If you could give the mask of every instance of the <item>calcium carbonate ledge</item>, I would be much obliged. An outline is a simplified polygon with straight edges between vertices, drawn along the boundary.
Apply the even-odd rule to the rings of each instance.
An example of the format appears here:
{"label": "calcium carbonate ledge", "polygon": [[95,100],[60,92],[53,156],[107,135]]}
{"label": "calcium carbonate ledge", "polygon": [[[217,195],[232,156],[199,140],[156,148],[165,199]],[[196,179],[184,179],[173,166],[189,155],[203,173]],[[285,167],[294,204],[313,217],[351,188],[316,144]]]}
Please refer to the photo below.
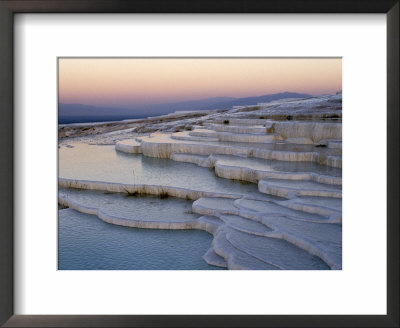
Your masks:
{"label": "calcium carbonate ledge", "polygon": [[132,153],[136,154],[141,153],[141,147],[140,142],[137,141],[132,139],[126,139],[128,140],[123,140],[116,143],[115,145],[115,149],[122,152],[128,153]]}
{"label": "calcium carbonate ledge", "polygon": [[[223,178],[240,180],[257,183],[264,178],[307,181],[336,185],[342,185],[342,179],[338,177],[323,175],[311,172],[294,172],[272,171],[250,168],[243,166],[237,166],[218,163],[218,159],[214,165],[216,175]],[[206,162],[204,161],[199,161],[199,166],[205,166]],[[174,157],[179,160],[180,156],[172,156],[175,161]]]}
{"label": "calcium carbonate ledge", "polygon": [[[332,253],[331,249],[323,244],[321,244],[318,236],[311,239],[296,235],[295,231],[289,231],[273,222],[279,217],[279,214],[272,215],[260,212],[256,212],[244,209],[226,208],[219,208],[216,206],[207,206],[207,202],[202,198],[194,202],[192,206],[193,212],[198,214],[215,216],[222,219],[226,215],[236,215],[262,224],[272,230],[271,232],[254,233],[254,232],[247,231],[245,233],[266,237],[282,239],[304,250],[313,255],[318,257],[326,263],[333,269],[341,269],[341,257],[339,260],[337,254]],[[305,221],[304,224],[316,224],[323,229],[324,225],[322,222],[315,223]],[[326,220],[326,228],[330,229],[331,225]],[[285,217],[290,220],[290,217]]]}
{"label": "calcium carbonate ledge", "polygon": [[58,181],[59,188],[71,188],[89,190],[95,190],[121,193],[136,194],[134,193],[142,194],[146,194],[160,196],[170,196],[187,199],[195,200],[201,197],[211,197],[232,198],[234,199],[242,197],[244,195],[233,193],[225,193],[201,191],[187,188],[169,186],[138,184],[128,184],[99,181],[80,180],[76,179],[59,178]]}
{"label": "calcium carbonate ledge", "polygon": [[[300,196],[328,197],[335,198],[342,198],[342,194],[341,190],[335,189],[330,186],[331,185],[316,183],[317,182],[307,181],[303,182],[306,186],[289,185],[285,185],[286,180],[272,179],[265,179],[260,180],[258,184],[258,188],[260,192],[271,195],[291,199]],[[283,184],[279,183],[283,180]]]}
{"label": "calcium carbonate ledge", "polygon": [[[244,197],[244,194],[232,193],[212,192],[181,187],[145,184],[127,184],[110,182],[82,180],[78,179],[58,178],[58,184],[59,188],[69,188],[87,190],[92,190],[112,192],[118,193],[152,195],[163,197],[167,197],[169,196],[191,200],[196,200],[202,197],[212,197],[236,199]],[[246,194],[246,197],[256,200],[265,200],[269,196],[258,193],[253,193],[251,194]]]}
{"label": "calcium carbonate ledge", "polygon": [[157,135],[152,137],[142,138],[141,147],[143,155],[151,157],[162,158],[171,158],[173,153],[179,153],[199,155],[223,154],[224,155],[238,155],[272,160],[289,161],[298,161],[313,162],[324,165],[341,168],[342,162],[340,157],[328,155],[316,152],[302,152],[286,151],[262,149],[249,147],[244,143],[244,146],[232,145],[228,145],[192,143],[185,141],[180,142],[172,139],[168,136],[164,135]]}
{"label": "calcium carbonate ledge", "polygon": [[312,172],[298,172],[276,171],[271,171],[247,167],[244,165],[241,166],[235,165],[222,164],[220,160],[213,154],[208,156],[204,155],[185,154],[179,153],[173,153],[170,158],[171,160],[195,164],[202,167],[207,167],[214,168],[215,173],[218,177],[236,180],[240,180],[255,183],[264,178],[282,179],[293,180],[313,181],[326,184],[341,185],[342,183],[342,178],[338,177],[319,174]]}

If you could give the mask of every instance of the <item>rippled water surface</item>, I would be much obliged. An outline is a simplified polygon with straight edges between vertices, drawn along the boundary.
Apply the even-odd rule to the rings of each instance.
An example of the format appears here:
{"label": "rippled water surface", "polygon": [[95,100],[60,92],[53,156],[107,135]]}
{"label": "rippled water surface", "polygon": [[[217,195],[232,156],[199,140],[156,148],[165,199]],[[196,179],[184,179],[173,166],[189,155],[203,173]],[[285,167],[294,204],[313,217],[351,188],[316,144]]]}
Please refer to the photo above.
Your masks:
{"label": "rippled water surface", "polygon": [[93,215],[82,214],[71,209],[59,210],[59,218],[58,235],[59,239],[58,254],[58,269],[63,270],[197,270],[217,270],[222,268],[209,265],[202,258],[211,245],[212,236],[206,232],[197,230],[162,230],[127,228],[105,223]]}

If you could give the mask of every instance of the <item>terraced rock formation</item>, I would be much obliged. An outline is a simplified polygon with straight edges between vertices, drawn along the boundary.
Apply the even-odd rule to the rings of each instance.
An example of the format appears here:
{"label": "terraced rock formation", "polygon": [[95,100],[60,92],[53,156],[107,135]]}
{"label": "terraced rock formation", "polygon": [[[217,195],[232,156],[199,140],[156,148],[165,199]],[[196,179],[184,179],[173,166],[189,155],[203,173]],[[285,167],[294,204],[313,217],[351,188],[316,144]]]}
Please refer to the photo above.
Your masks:
{"label": "terraced rock formation", "polygon": [[[153,229],[197,229],[206,231],[213,235],[212,245],[203,258],[210,265],[225,267],[229,269],[254,269],[271,270],[280,269],[309,270],[342,269],[342,157],[341,94],[334,95],[305,99],[283,100],[257,106],[243,106],[221,111],[210,111],[201,116],[190,114],[190,117],[180,116],[174,121],[169,118],[163,125],[162,118],[145,128],[139,124],[120,134],[130,138],[111,140],[109,132],[105,131],[96,137],[88,136],[86,142],[102,143],[106,139],[111,143],[115,142],[115,151],[125,153],[129,156],[140,156],[186,163],[214,171],[216,178],[230,179],[255,184],[258,188],[253,192],[205,190],[189,183],[184,187],[177,183],[156,184],[145,181],[131,183],[128,176],[126,182],[76,179],[59,175],[59,204],[83,213],[95,215],[107,223],[129,227]],[[113,126],[112,136],[116,135],[117,128]],[[60,144],[65,145],[68,140],[63,139]]]}

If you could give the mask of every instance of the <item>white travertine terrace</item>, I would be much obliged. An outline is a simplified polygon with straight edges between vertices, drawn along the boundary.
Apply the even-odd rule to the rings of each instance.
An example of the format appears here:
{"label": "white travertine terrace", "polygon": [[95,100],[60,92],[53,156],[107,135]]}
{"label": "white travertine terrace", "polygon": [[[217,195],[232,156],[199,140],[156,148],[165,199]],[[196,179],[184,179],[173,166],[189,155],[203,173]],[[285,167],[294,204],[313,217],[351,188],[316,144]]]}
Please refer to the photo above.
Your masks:
{"label": "white travertine terrace", "polygon": [[140,143],[135,140],[129,139],[127,140],[125,140],[117,142],[115,146],[116,150],[117,150],[128,153],[141,153],[141,147]]}
{"label": "white travertine terrace", "polygon": [[209,137],[218,139],[217,137],[218,135],[216,131],[217,130],[213,130],[207,129],[203,127],[198,127],[191,131],[188,131],[189,136],[205,137]]}
{"label": "white travertine terrace", "polygon": [[294,139],[303,138],[307,140],[312,144],[316,143],[322,140],[337,139],[342,139],[342,128],[341,124],[335,123],[306,122],[294,121],[288,121],[286,122],[274,122],[271,128],[275,133],[279,135],[284,139]]}
{"label": "white travertine terrace", "polygon": [[[211,124],[207,125],[209,126],[210,130],[207,131],[214,131],[214,134],[217,134],[217,132],[228,132],[232,133],[257,134],[264,134],[267,132],[267,128],[264,123],[264,125],[256,125],[252,126],[244,125],[234,125],[215,124]],[[194,135],[195,135],[196,130],[195,130],[189,134]]]}
{"label": "white travertine terrace", "polygon": [[[193,201],[192,211],[197,217],[182,221],[158,217],[153,220],[144,219],[132,212],[128,215],[110,211],[106,202],[94,205],[61,191],[59,195],[59,203],[83,213],[93,214],[108,223],[138,228],[165,229],[198,229],[206,231],[213,235],[212,245],[203,258],[208,264],[235,269],[342,269],[342,180],[341,176],[342,154],[341,94],[305,99],[283,100],[248,108],[242,106],[226,111],[210,111],[201,119],[176,115],[176,122],[168,121],[167,129],[157,120],[156,132],[148,127],[152,134],[116,142],[115,148],[119,151],[189,163],[214,170],[216,177],[245,181],[257,184],[259,193],[253,195],[211,192],[168,186],[144,184],[127,184],[59,178],[59,187],[68,190],[79,190],[83,192],[104,191],[115,193],[150,195],[181,198]],[[135,203],[135,197],[130,197],[125,201]]]}
{"label": "white travertine terrace", "polygon": [[[277,147],[280,150],[272,149],[275,147],[263,147],[259,144],[240,142],[230,144],[229,142],[224,143],[207,141],[202,142],[197,140],[178,140],[173,138],[168,134],[163,134],[155,133],[150,136],[142,138],[141,146],[142,152],[145,156],[164,158],[171,158],[173,153],[179,153],[201,155],[221,154],[230,155],[236,155],[248,157],[252,157],[270,160],[289,161],[302,162],[302,161],[318,163],[318,164],[341,168],[342,162],[341,157],[335,152],[330,153],[326,151],[322,152],[317,150],[309,151],[300,151],[282,150]],[[289,149],[291,144],[286,144]]]}
{"label": "white travertine terrace", "polygon": [[210,197],[235,198],[241,197],[240,194],[231,193],[210,192],[185,188],[159,185],[137,184],[125,184],[108,182],[98,181],[93,181],[59,178],[58,183],[59,188],[71,188],[78,189],[102,191],[120,193],[137,194],[146,194],[160,196],[164,194],[174,197],[190,199],[195,200],[201,197]]}
{"label": "white travertine terrace", "polygon": [[341,186],[330,185],[328,184],[323,184],[310,181],[299,181],[276,179],[267,179],[265,178],[258,182],[258,188],[260,192],[281,197],[290,198],[294,198],[298,196],[332,197],[333,198],[342,198]]}

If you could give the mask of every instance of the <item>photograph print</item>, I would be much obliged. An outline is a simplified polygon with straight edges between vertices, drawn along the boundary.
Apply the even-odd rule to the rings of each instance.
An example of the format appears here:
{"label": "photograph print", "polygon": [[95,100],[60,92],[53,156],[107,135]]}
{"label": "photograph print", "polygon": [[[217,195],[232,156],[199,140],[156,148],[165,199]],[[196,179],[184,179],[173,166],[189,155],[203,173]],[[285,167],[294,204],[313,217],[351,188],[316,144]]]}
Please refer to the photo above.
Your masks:
{"label": "photograph print", "polygon": [[145,58],[60,58],[58,65],[58,270],[342,270],[342,58]]}

